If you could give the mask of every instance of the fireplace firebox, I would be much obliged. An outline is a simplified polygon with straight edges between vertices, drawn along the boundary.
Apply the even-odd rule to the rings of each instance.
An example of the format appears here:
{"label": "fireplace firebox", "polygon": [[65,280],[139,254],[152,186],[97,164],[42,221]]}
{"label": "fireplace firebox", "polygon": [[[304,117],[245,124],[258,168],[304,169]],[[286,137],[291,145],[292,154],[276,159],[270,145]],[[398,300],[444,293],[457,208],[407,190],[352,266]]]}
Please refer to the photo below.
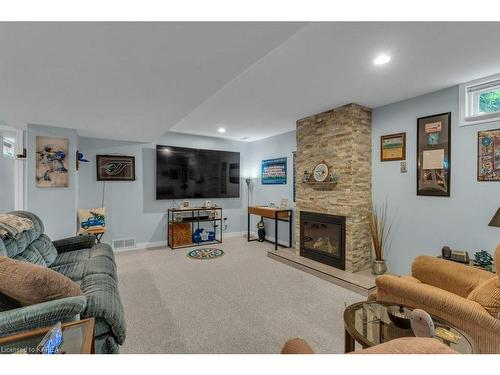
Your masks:
{"label": "fireplace firebox", "polygon": [[300,255],[308,258],[340,269],[345,271],[345,245],[346,223],[346,217],[320,213],[306,212],[300,211]]}

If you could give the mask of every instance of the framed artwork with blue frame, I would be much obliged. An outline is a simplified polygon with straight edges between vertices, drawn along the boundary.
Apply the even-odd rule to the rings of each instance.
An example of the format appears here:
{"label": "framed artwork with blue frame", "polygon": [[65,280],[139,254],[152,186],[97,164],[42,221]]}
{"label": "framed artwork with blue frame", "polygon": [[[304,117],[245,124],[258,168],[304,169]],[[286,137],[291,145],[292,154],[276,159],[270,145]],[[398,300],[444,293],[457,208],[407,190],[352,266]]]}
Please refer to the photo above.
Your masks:
{"label": "framed artwork with blue frame", "polygon": [[282,184],[287,184],[287,157],[282,157],[273,159],[263,160],[261,166],[261,184],[265,185]]}

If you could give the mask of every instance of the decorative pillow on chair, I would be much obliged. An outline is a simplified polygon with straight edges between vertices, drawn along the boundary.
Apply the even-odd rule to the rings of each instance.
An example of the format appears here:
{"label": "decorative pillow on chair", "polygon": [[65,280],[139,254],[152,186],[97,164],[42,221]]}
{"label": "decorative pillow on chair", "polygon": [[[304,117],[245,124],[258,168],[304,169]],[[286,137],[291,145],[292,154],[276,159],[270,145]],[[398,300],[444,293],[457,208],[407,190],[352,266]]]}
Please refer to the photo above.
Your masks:
{"label": "decorative pillow on chair", "polygon": [[78,209],[78,228],[79,226],[78,234],[86,234],[96,232],[96,231],[101,232],[106,230],[105,216],[106,212],[105,208],[92,208],[90,209]]}
{"label": "decorative pillow on chair", "polygon": [[83,295],[79,286],[69,278],[61,274],[46,267],[41,266],[22,261],[18,261],[7,257],[0,257],[0,292],[9,297],[23,306],[26,306],[62,298]]}
{"label": "decorative pillow on chair", "polygon": [[500,317],[500,280],[498,276],[490,279],[480,284],[471,292],[467,298],[476,302],[483,306],[493,317]]}

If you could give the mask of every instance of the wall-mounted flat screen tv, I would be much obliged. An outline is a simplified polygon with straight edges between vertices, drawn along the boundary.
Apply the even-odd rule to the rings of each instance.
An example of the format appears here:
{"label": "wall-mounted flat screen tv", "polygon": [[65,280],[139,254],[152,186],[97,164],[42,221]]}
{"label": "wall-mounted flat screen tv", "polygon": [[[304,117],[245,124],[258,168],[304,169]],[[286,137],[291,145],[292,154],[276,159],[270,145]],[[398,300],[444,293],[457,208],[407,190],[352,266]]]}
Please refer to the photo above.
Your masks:
{"label": "wall-mounted flat screen tv", "polygon": [[156,199],[219,198],[238,198],[240,194],[240,152],[234,152],[187,148],[162,145],[157,145],[156,150],[157,155],[156,176]]}

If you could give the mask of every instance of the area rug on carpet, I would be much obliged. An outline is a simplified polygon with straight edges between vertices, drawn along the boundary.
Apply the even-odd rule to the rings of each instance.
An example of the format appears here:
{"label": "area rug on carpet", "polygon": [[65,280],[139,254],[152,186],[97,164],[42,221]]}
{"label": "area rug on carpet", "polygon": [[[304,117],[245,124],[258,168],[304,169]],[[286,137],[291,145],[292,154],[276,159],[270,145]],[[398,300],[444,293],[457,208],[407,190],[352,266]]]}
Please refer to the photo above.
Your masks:
{"label": "area rug on carpet", "polygon": [[192,250],[188,252],[187,256],[193,259],[213,259],[221,256],[224,254],[223,250],[215,248],[201,248],[203,249],[198,249]]}

